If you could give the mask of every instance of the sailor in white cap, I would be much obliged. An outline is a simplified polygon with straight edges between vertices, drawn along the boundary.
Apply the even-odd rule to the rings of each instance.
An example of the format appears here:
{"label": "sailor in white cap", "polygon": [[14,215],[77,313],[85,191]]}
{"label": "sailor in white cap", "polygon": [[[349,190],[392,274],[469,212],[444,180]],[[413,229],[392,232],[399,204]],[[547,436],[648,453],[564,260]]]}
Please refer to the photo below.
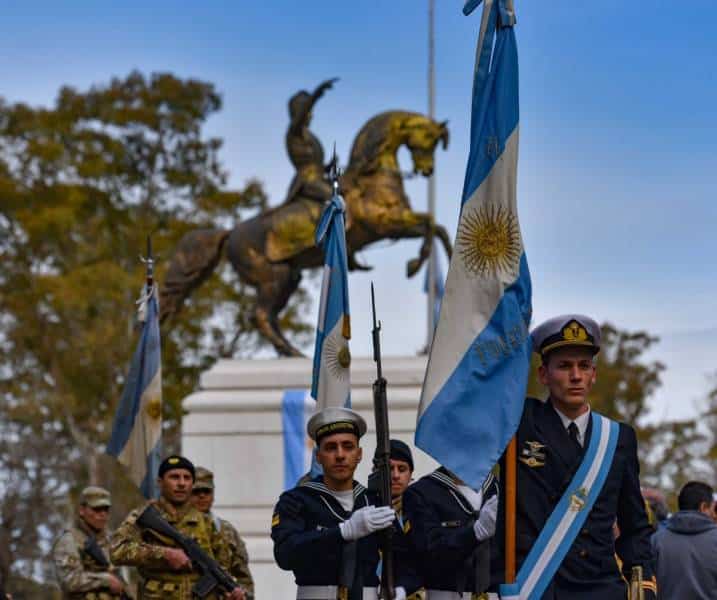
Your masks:
{"label": "sailor in white cap", "polygon": [[[596,357],[600,350],[601,338],[599,325],[591,318],[576,313],[549,319],[531,333],[534,350],[542,358],[537,375],[547,391],[547,400],[527,398],[517,434],[518,448],[517,503],[516,507],[518,580],[521,590],[502,591],[502,597],[534,597],[544,600],[624,600],[627,596],[626,581],[631,579],[633,567],[642,568],[642,596],[647,600],[656,598],[656,585],[652,570],[651,531],[640,490],[636,434],[631,426],[611,420],[590,409],[589,394],[597,379]],[[504,581],[504,505],[501,501],[498,516],[492,579],[495,584]],[[612,532],[616,521],[622,534],[615,541]],[[620,570],[615,555],[623,562]]]}
{"label": "sailor in white cap", "polygon": [[371,505],[366,488],[353,479],[355,470],[362,458],[362,450],[358,442],[366,431],[366,423],[359,414],[349,409],[334,407],[315,413],[307,425],[307,432],[317,445],[316,457],[324,473],[282,494],[274,510],[271,535],[274,542],[274,556],[281,569],[293,571],[298,588],[297,599],[308,600],[362,600],[366,598],[376,599],[378,582],[376,572],[379,561],[378,542],[374,533],[391,526],[395,518],[395,511],[390,507],[376,507]]}

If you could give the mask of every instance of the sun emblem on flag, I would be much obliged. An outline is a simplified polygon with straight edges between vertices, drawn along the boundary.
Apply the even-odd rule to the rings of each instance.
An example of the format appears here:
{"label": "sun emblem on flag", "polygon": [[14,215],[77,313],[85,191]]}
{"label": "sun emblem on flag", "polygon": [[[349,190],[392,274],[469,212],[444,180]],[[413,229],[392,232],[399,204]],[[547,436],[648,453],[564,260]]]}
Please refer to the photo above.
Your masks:
{"label": "sun emblem on flag", "polygon": [[145,409],[148,416],[153,419],[157,419],[161,417],[162,406],[161,403],[161,397],[154,395],[148,402]]}
{"label": "sun emblem on flag", "polygon": [[326,365],[333,376],[340,380],[345,380],[348,376],[351,357],[346,339],[339,335],[327,337],[324,343]]}
{"label": "sun emblem on flag", "polygon": [[506,208],[493,206],[482,206],[469,212],[463,216],[457,235],[457,248],[467,270],[476,275],[484,277],[514,274],[517,270],[521,254],[521,242],[517,216]]}

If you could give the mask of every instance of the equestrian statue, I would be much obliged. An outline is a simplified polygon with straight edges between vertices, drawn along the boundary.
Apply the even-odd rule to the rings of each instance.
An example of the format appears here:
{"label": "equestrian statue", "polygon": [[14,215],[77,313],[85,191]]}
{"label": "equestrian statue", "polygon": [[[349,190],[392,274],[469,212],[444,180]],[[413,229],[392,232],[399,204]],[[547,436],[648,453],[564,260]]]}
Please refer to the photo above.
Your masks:
{"label": "equestrian statue", "polygon": [[[323,266],[323,254],[315,244],[315,230],[325,203],[332,196],[328,173],[336,160],[325,166],[323,149],[319,140],[309,129],[314,104],[337,80],[331,79],[320,84],[312,94],[301,90],[289,100],[290,123],[286,136],[287,152],[296,171],[284,202],[238,224],[231,230],[200,229],[189,232],[179,242],[170,261],[161,294],[161,321],[178,314],[184,300],[209,277],[225,253],[241,281],[256,289],[256,301],[253,311],[253,319],[258,330],[275,348],[279,355],[296,356],[302,355],[284,336],[279,326],[279,315],[300,283],[303,269],[313,269]],[[356,252],[379,240],[390,239],[423,238],[419,255],[407,262],[407,277],[415,275],[430,254],[435,235],[440,240],[447,254],[451,255],[451,242],[445,228],[435,223],[430,214],[413,211],[405,191],[397,157],[398,149],[404,145],[411,154],[414,173],[430,177],[434,167],[434,151],[439,141],[446,149],[449,139],[446,122],[439,123],[419,113],[394,110],[378,114],[365,123],[354,140],[348,165],[338,181],[346,206],[346,236],[349,270],[368,270],[372,267],[358,263]]]}

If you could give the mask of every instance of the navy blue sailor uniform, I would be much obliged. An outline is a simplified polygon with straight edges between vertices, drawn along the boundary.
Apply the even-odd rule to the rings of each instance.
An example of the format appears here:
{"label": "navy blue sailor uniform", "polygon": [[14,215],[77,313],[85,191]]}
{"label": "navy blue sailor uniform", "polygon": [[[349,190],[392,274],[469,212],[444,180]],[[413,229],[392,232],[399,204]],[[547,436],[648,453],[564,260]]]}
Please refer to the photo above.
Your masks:
{"label": "navy blue sailor uniform", "polygon": [[393,525],[394,529],[393,536],[394,576],[396,586],[402,586],[409,598],[423,587],[423,582],[418,563],[418,555],[414,543],[414,538],[411,533],[413,525],[403,508],[403,499],[398,505],[394,504],[396,511],[396,519]]}
{"label": "navy blue sailor uniform", "polygon": [[[617,444],[605,483],[582,527],[550,584],[543,595],[541,600],[624,600],[627,596],[627,586],[633,566],[641,566],[643,570],[645,599],[654,598],[655,591],[650,540],[651,531],[640,489],[635,429],[620,422]],[[527,398],[517,434],[518,452],[516,519],[517,523],[516,560],[519,569],[580,464],[592,433],[592,419],[588,423],[582,446],[571,437],[551,402]],[[503,497],[499,504],[496,535],[493,539],[491,572],[494,587],[504,581],[505,506]],[[614,541],[613,526],[616,520],[621,532],[618,539]],[[618,566],[616,553],[622,561],[622,574]]]}
{"label": "navy blue sailor uniform", "polygon": [[378,584],[377,569],[379,561],[378,541],[374,533],[351,543],[344,540],[340,531],[339,524],[348,519],[355,511],[371,504],[366,488],[354,481],[354,509],[349,512],[344,509],[319,476],[283,493],[280,497],[273,513],[271,535],[274,545],[274,557],[280,568],[293,571],[298,589],[297,598],[308,600],[325,600],[329,598],[336,598],[348,600],[375,599]]}
{"label": "navy blue sailor uniform", "polygon": [[[416,552],[415,563],[428,599],[453,598],[476,598],[488,588],[490,575],[490,540],[479,542],[474,531],[474,524],[479,513],[461,492],[446,469],[441,467],[407,488],[403,495],[404,514],[410,525],[407,534],[412,550]],[[497,483],[491,473],[482,488],[483,504],[498,492]]]}

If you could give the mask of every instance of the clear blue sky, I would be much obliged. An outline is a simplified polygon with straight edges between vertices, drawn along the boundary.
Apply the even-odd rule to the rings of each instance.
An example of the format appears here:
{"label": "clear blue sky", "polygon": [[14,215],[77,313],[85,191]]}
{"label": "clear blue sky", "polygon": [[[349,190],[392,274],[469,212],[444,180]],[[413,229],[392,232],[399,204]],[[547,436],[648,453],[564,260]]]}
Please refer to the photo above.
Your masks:
{"label": "clear blue sky", "polygon": [[[660,415],[679,415],[676,398],[685,406],[708,390],[705,375],[717,355],[715,302],[717,287],[715,273],[717,210],[714,191],[717,169],[717,78],[715,74],[717,5],[713,0],[634,2],[616,1],[516,0],[521,76],[521,129],[519,200],[524,238],[533,278],[535,321],[563,312],[580,311],[629,329],[645,329],[680,342],[672,354],[686,364],[669,376]],[[311,2],[26,2],[4,10],[0,41],[0,95],[9,101],[49,104],[62,84],[84,87],[133,70],[169,71],[214,82],[224,97],[224,110],[209,123],[208,132],[226,139],[222,157],[235,185],[255,176],[264,182],[274,203],[281,201],[292,173],[283,146],[288,96],[334,75],[342,79],[315,107],[314,130],[329,149],[334,140],[344,163],[355,131],[373,114],[391,108],[426,110],[427,0]],[[437,117],[450,120],[451,146],[437,158],[438,219],[454,233],[467,151],[471,77],[479,13],[464,18],[460,2],[437,0]],[[377,282],[379,307],[385,324],[385,348],[392,354],[411,354],[425,342],[425,307],[421,277],[405,280],[405,262],[418,252],[418,242],[405,242],[366,251],[363,260],[377,266],[372,276],[352,275],[353,352],[368,354],[367,296],[369,276]],[[414,180],[406,185],[415,208],[425,210],[425,182]]]}

